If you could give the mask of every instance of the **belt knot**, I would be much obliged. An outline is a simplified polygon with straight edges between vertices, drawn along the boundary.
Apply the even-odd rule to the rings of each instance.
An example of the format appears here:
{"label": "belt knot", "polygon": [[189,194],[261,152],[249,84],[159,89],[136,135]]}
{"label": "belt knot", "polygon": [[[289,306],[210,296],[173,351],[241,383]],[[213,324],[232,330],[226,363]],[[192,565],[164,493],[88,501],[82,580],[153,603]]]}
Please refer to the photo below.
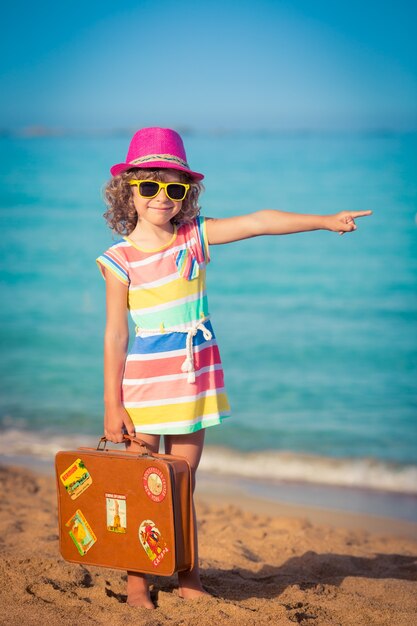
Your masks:
{"label": "belt knot", "polygon": [[212,332],[203,324],[204,320],[199,320],[192,325],[188,330],[183,332],[187,332],[186,343],[186,357],[181,367],[181,370],[188,373],[187,381],[190,383],[195,383],[194,353],[193,352],[193,337],[197,334],[198,330],[202,330],[204,338],[209,341],[212,337]]}

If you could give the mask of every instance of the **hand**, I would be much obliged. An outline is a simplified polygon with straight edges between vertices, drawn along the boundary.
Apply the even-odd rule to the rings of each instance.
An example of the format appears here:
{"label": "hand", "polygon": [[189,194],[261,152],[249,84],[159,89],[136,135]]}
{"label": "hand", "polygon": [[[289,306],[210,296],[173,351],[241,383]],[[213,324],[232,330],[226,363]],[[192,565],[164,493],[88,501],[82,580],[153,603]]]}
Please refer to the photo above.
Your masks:
{"label": "hand", "polygon": [[351,232],[357,229],[354,219],[358,217],[368,216],[372,214],[371,209],[366,211],[342,211],[334,215],[327,216],[326,220],[327,222],[327,229],[335,232],[339,232],[340,235],[342,235],[346,232]]}
{"label": "hand", "polygon": [[125,409],[122,405],[119,405],[114,407],[106,407],[104,419],[104,434],[108,440],[114,443],[121,443],[123,440],[123,435],[125,432],[134,437],[136,434],[134,425],[130,417]]}

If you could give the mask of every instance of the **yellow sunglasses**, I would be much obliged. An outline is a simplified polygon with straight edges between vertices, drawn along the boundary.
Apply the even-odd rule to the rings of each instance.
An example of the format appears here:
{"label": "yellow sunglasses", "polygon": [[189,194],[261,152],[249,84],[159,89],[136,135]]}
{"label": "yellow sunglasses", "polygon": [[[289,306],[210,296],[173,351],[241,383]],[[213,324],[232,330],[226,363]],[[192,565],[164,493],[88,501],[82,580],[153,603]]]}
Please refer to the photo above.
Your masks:
{"label": "yellow sunglasses", "polygon": [[137,187],[140,196],[146,198],[153,198],[157,196],[161,189],[164,189],[166,196],[173,201],[180,201],[184,199],[191,185],[177,182],[168,182],[168,183],[150,180],[138,180],[134,179],[129,181],[129,185]]}

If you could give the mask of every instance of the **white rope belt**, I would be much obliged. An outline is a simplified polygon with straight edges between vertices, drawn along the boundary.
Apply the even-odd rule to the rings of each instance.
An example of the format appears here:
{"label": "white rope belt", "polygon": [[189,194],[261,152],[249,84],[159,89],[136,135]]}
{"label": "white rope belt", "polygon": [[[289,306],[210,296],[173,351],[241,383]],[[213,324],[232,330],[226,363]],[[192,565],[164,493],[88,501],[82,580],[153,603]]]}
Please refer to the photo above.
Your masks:
{"label": "white rope belt", "polygon": [[136,328],[136,335],[145,334],[160,334],[164,332],[179,332],[186,333],[186,357],[181,367],[181,372],[188,372],[187,382],[191,383],[195,383],[194,353],[193,350],[193,337],[197,334],[198,330],[202,330],[204,338],[208,341],[212,338],[212,332],[203,324],[210,318],[206,317],[193,323],[189,328],[172,330],[166,329],[144,329]]}

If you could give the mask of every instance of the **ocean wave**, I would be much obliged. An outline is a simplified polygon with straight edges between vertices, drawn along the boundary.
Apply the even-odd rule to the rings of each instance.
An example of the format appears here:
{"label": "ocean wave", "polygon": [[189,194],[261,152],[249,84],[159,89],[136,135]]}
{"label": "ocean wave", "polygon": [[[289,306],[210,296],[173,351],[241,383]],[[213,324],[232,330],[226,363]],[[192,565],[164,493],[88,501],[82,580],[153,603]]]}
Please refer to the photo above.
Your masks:
{"label": "ocean wave", "polygon": [[374,489],[407,494],[417,494],[417,466],[390,463],[370,458],[338,458],[291,452],[270,450],[254,452],[238,452],[225,448],[206,447],[200,466],[202,470],[213,473],[266,481],[293,482],[299,482],[337,486]]}
{"label": "ocean wave", "polygon": [[11,428],[0,432],[0,455],[7,457],[33,457],[37,459],[47,461],[52,460],[58,451],[74,449],[80,446],[96,447],[100,437],[84,435],[51,433],[47,431],[34,431],[15,429]]}
{"label": "ocean wave", "polygon": [[[408,494],[417,494],[417,466],[396,464],[370,458],[338,458],[284,451],[269,450],[253,452],[242,452],[226,448],[206,446],[200,465],[200,470],[212,474],[272,482],[301,482],[305,483],[379,490]],[[1,432],[0,441],[0,455],[4,457],[31,457],[38,460],[51,461],[59,450],[75,449],[81,446],[96,447],[99,440],[98,436],[39,432],[15,429],[8,429]]]}

